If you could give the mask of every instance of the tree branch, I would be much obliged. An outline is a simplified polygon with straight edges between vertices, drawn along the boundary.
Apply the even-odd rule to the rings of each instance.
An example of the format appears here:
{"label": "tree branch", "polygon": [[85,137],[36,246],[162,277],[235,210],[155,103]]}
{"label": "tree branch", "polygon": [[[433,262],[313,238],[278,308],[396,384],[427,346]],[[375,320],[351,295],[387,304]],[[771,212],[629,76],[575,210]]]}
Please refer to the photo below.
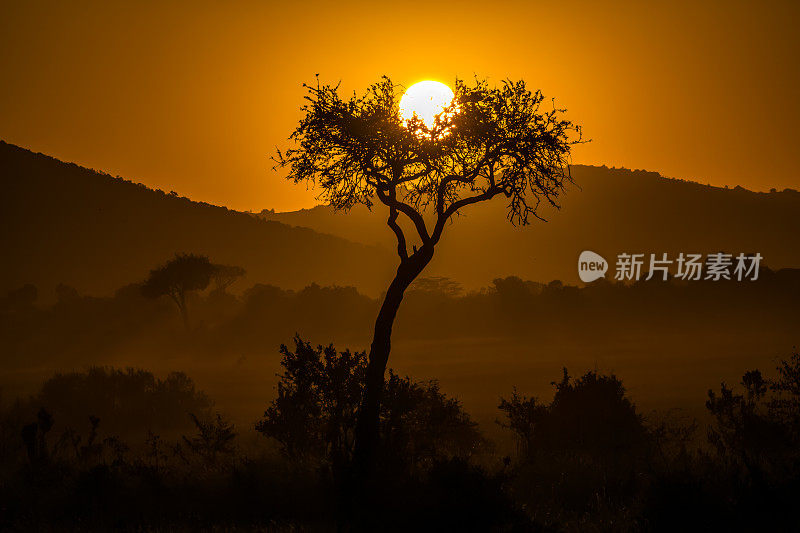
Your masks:
{"label": "tree branch", "polygon": [[437,243],[440,238],[447,220],[460,209],[466,206],[486,200],[488,200],[504,191],[498,186],[491,186],[482,193],[475,196],[464,198],[453,203],[438,217],[431,239],[433,243]]}
{"label": "tree branch", "polygon": [[396,208],[390,206],[390,214],[387,223],[395,234],[398,242],[397,250],[402,262],[408,259],[408,254],[405,236],[401,228],[397,222],[398,212]]}
{"label": "tree branch", "polygon": [[465,172],[462,174],[450,174],[442,179],[437,188],[437,214],[441,217],[444,213],[444,209],[445,197],[448,185],[454,182],[460,182],[466,184],[472,183],[486,165],[493,170],[493,164],[489,164],[489,160],[491,154],[487,151],[471,171]]}
{"label": "tree branch", "polygon": [[431,239],[424,221],[422,215],[409,205],[398,200],[394,194],[387,194],[385,190],[377,187],[376,191],[378,198],[387,206],[405,214],[414,224],[421,239],[423,244],[427,244]]}

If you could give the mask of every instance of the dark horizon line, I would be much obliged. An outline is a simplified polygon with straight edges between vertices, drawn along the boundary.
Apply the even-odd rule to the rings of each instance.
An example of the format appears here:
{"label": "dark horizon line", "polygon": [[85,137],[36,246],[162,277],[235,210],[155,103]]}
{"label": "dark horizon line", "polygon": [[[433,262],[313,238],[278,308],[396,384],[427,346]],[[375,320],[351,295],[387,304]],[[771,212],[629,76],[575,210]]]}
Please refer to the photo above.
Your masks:
{"label": "dark horizon line", "polygon": [[[312,207],[293,210],[279,211],[273,208],[264,208],[260,211],[242,210],[232,208],[225,205],[198,200],[182,195],[174,190],[166,191],[162,189],[150,186],[140,181],[107,172],[101,169],[92,168],[73,161],[66,161],[51,155],[28,148],[0,139],[0,146],[4,145],[27,153],[34,156],[40,156],[65,165],[71,165],[107,177],[138,185],[153,191],[187,200],[193,203],[212,206],[225,209],[229,211],[246,214],[256,215],[266,211],[275,214],[285,214],[309,211],[319,207],[326,207],[325,203],[319,203]],[[693,179],[665,176],[657,171],[603,165],[596,165],[578,163],[569,165],[572,169],[580,167],[596,169],[602,169],[620,172],[652,174],[657,178],[668,181],[691,184],[711,189],[743,192],[755,194],[775,194],[789,192],[800,192],[796,189],[786,188],[779,190],[773,187],[767,191],[757,191],[746,188],[740,185],[730,186],[720,186],[702,183]]]}

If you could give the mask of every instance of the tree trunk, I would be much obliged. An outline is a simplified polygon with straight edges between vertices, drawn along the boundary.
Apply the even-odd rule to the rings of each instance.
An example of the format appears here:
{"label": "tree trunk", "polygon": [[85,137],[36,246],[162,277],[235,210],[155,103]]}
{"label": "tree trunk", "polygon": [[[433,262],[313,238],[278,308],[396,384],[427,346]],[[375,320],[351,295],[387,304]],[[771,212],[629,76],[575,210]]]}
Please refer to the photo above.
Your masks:
{"label": "tree trunk", "polygon": [[181,292],[179,297],[179,301],[178,305],[183,321],[185,330],[189,332],[189,323],[188,310],[186,300],[186,292]]}
{"label": "tree trunk", "polygon": [[375,323],[374,334],[369,354],[365,390],[359,410],[355,434],[354,466],[358,477],[367,477],[373,469],[376,453],[379,443],[379,430],[380,408],[384,382],[384,376],[391,348],[391,335],[394,320],[407,288],[424,269],[433,257],[433,245],[421,247],[416,253],[400,264],[395,277],[389,286]]}

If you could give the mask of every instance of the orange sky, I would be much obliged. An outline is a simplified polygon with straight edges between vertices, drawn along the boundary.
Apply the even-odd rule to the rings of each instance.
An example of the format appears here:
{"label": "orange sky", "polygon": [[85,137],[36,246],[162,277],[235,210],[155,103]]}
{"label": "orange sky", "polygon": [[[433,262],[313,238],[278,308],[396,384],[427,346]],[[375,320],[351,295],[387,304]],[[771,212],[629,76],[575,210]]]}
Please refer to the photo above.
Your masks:
{"label": "orange sky", "polygon": [[589,2],[408,2],[385,4],[374,2],[166,2],[44,2],[5,2],[0,20],[0,139],[190,197],[239,209],[294,209],[314,205],[314,195],[272,173],[269,158],[276,144],[283,144],[299,116],[303,83],[319,72],[323,81],[342,81],[345,88],[359,90],[385,73],[405,86],[424,78],[452,82],[454,77],[522,78],[567,108],[594,141],[575,150],[574,162],[656,170],[666,175],[720,185],[741,185],[754,189],[800,187],[797,158],[800,135],[794,127],[800,118],[799,77],[798,2],[644,2],[617,3]]}

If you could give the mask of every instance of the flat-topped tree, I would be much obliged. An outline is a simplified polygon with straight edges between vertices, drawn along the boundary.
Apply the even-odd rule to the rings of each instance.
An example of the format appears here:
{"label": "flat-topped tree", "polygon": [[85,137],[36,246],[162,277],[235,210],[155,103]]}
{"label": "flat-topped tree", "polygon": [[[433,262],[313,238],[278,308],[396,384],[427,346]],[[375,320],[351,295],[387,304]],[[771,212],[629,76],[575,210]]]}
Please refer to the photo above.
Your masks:
{"label": "flat-topped tree", "polygon": [[[370,352],[366,386],[356,428],[355,466],[369,469],[377,446],[381,395],[390,348],[392,326],[405,291],[429,263],[449,221],[465,207],[503,195],[508,203],[508,218],[512,224],[527,225],[542,201],[554,206],[570,177],[568,166],[571,146],[581,141],[580,127],[563,118],[563,110],[546,106],[541,91],[530,92],[523,81],[505,81],[498,87],[490,87],[485,80],[476,80],[473,86],[457,79],[453,99],[434,119],[426,121],[417,116],[403,121],[398,111],[400,91],[386,76],[360,96],[340,97],[338,85],[308,85],[303,117],[290,138],[296,146],[276,155],[276,168],[289,168],[288,180],[312,182],[321,192],[319,198],[340,211],[361,203],[371,209],[376,200],[388,208],[387,224],[396,236],[399,267],[388,288],[376,320]],[[415,244],[410,243],[403,226],[410,227]],[[398,218],[405,216],[410,224],[400,224]]]}

